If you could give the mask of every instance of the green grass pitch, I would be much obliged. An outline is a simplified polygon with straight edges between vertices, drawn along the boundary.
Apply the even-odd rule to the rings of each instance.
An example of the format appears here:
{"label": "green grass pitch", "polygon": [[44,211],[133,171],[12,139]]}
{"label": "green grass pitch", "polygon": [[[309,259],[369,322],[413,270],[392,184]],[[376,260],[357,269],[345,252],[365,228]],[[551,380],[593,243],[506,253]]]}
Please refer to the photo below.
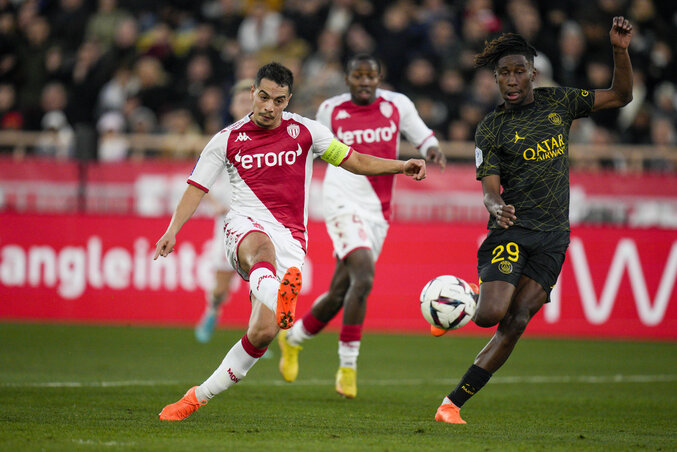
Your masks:
{"label": "green grass pitch", "polygon": [[243,330],[218,330],[210,345],[196,344],[191,329],[82,326],[0,323],[0,451],[62,450],[67,451],[196,451],[211,450],[244,451],[440,451],[569,450],[574,451],[677,450],[677,343],[649,342],[522,339],[510,360],[461,411],[469,425],[452,425],[434,422],[433,416],[440,401],[454,386],[488,338],[448,334],[438,339],[431,336],[365,333],[363,339],[358,371],[358,398],[343,400],[334,392],[333,381],[337,366],[337,333],[331,330],[304,344],[298,381],[292,384],[284,383],[277,372],[279,350],[274,342],[272,358],[262,359],[242,382],[220,395],[184,422],[160,422],[156,416],[163,406],[179,399],[188,388],[203,381],[216,368],[231,345],[242,336]]}

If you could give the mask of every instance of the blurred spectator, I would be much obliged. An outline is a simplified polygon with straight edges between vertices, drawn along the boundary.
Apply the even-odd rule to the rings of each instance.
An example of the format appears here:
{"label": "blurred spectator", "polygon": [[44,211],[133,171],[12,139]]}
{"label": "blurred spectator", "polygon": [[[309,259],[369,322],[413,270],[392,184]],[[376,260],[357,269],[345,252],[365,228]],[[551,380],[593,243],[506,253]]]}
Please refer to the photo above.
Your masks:
{"label": "blurred spectator", "polygon": [[114,35],[112,44],[106,49],[101,58],[102,72],[111,78],[118,68],[124,66],[129,67],[133,67],[137,58],[137,52],[136,45],[138,37],[138,25],[136,19],[132,18],[126,18],[119,22]]}
{"label": "blurred spectator", "polygon": [[150,29],[140,35],[136,45],[140,55],[153,58],[161,63],[163,70],[169,73],[173,73],[179,69],[177,57],[172,46],[172,39],[173,31],[167,22],[159,22]]}
{"label": "blurred spectator", "polygon": [[[651,140],[655,149],[669,152],[668,148],[673,147],[672,153],[674,151],[674,146],[677,145],[677,133],[674,121],[666,117],[658,116],[653,119],[651,123]],[[661,157],[645,159],[645,169],[665,171],[671,171],[675,169],[671,161]]]}
{"label": "blurred spectator", "polygon": [[20,82],[19,98],[22,108],[30,109],[36,107],[38,103],[41,90],[47,81],[45,62],[47,51],[50,46],[49,40],[50,26],[48,22],[44,17],[36,16],[31,19],[26,26],[26,30],[25,41],[21,44],[18,52],[20,68],[19,72]]}
{"label": "blurred spectator", "polygon": [[99,96],[97,110],[100,114],[104,112],[114,110],[123,111],[125,100],[129,97],[133,96],[139,92],[140,84],[130,68],[125,66],[121,66],[116,71],[114,77],[103,86]]}
{"label": "blurred spectator", "polygon": [[279,22],[277,41],[274,45],[264,45],[258,52],[258,60],[260,65],[266,64],[272,61],[279,61],[291,58],[298,59],[304,59],[309,54],[310,50],[308,44],[303,40],[297,37],[295,26],[291,20],[287,19],[283,19]]}
{"label": "blurred spectator", "polygon": [[185,109],[175,109],[164,114],[161,119],[161,125],[166,136],[161,152],[163,156],[174,159],[187,160],[195,160],[199,155],[205,144],[198,126],[194,122],[189,110]]}
{"label": "blurred spectator", "polygon": [[0,86],[0,130],[19,130],[23,128],[24,122],[23,114],[21,112],[17,107],[16,100],[16,92],[14,86],[7,83],[2,83]]}
{"label": "blurred spectator", "polygon": [[559,40],[559,58],[553,61],[559,84],[565,86],[585,86],[585,68],[584,55],[586,47],[585,40],[580,26],[576,22],[568,21],[562,27]]}
{"label": "blurred spectator", "polygon": [[655,109],[654,114],[658,117],[664,117],[674,124],[677,124],[677,91],[674,84],[669,81],[664,81],[655,88],[653,102],[654,100]]}
{"label": "blurred spectator", "polygon": [[[375,53],[376,43],[370,34],[366,31],[362,25],[358,24],[352,24],[345,34],[345,46],[344,61],[348,59],[352,56],[359,53]],[[388,67],[384,67],[385,74],[388,74]]]}
{"label": "blurred spectator", "polygon": [[446,136],[449,141],[473,141],[474,137],[472,132],[472,128],[466,121],[462,120],[455,120],[450,122],[447,132]]}
{"label": "blurred spectator", "polygon": [[175,88],[180,98],[180,104],[189,108],[193,111],[197,111],[198,100],[208,86],[217,83],[213,71],[213,67],[209,58],[203,54],[195,54],[187,62],[182,79],[176,84]]}
{"label": "blurred spectator", "polygon": [[58,0],[58,7],[51,13],[50,18],[52,36],[64,49],[68,55],[74,54],[82,43],[89,15],[88,7],[83,0]]}
{"label": "blurred spectator", "polygon": [[203,134],[211,136],[221,130],[226,122],[234,122],[234,120],[225,121],[225,111],[224,93],[222,88],[216,85],[212,85],[207,87],[202,91],[193,114],[200,129]]}
{"label": "blurred spectator", "polygon": [[43,131],[40,135],[37,141],[35,151],[36,155],[48,156],[63,160],[68,159],[73,157],[74,149],[74,135],[73,130],[67,121],[66,116],[62,111],[51,111],[43,117],[41,124]]}
{"label": "blurred spectator", "polygon": [[[284,4],[283,15],[293,21],[298,35],[302,39],[308,43],[312,43],[325,31],[339,35],[343,32],[330,29],[330,27],[325,27],[326,19],[328,15],[328,8],[326,8],[326,2],[322,0],[287,0]],[[332,6],[340,2],[331,2]]]}
{"label": "blurred spectator", "polygon": [[116,162],[125,160],[127,158],[130,146],[129,142],[123,134],[125,131],[125,125],[124,118],[121,113],[114,111],[104,114],[99,120],[97,124],[97,130],[99,134],[98,149],[98,160],[102,162]]}
{"label": "blurred spectator", "polygon": [[214,78],[221,80],[231,78],[234,68],[234,61],[231,60],[231,56],[227,51],[222,55],[220,50],[225,44],[224,40],[219,36],[215,34],[214,26],[209,23],[199,23],[194,27],[193,36],[193,41],[189,50],[183,61],[190,61],[194,56],[201,55],[207,58],[211,65]]}
{"label": "blurred spectator", "polygon": [[16,83],[18,81],[19,63],[17,52],[19,48],[19,38],[16,31],[16,23],[14,15],[11,9],[7,9],[0,12],[0,82]]}
{"label": "blurred spectator", "polygon": [[377,53],[384,61],[387,71],[388,80],[396,86],[404,79],[405,68],[407,64],[408,52],[411,49],[409,40],[410,36],[409,29],[411,17],[410,5],[406,2],[400,1],[388,6],[384,12],[382,20],[382,30],[378,33],[379,38],[377,41]]}
{"label": "blurred spectator", "polygon": [[631,123],[626,129],[623,134],[623,142],[630,144],[649,144],[651,140],[651,112],[649,107],[645,104],[641,104],[641,108],[638,110]]}
{"label": "blurred spectator", "polygon": [[242,9],[241,7],[242,3],[240,0],[213,0],[204,2],[201,9],[202,14],[222,35],[231,40],[237,40],[237,34],[243,20]]}
{"label": "blurred spectator", "polygon": [[129,12],[123,9],[119,8],[117,0],[98,0],[98,8],[96,12],[89,17],[86,27],[86,36],[87,40],[97,42],[102,49],[106,51],[113,45],[118,28],[124,21],[132,18]]}
{"label": "blurred spectator", "polygon": [[150,108],[156,115],[160,116],[170,108],[174,98],[174,91],[169,84],[169,77],[163,68],[159,60],[154,57],[148,56],[141,58],[136,64],[134,68],[135,75],[138,79],[140,84],[140,88],[137,95],[141,105]]}
{"label": "blurred spectator", "polygon": [[453,67],[458,65],[457,61],[459,60],[463,50],[463,47],[459,40],[454,27],[451,21],[440,19],[433,22],[429,29],[428,37],[430,49],[430,56],[432,60],[437,62],[437,65],[448,67]]}
{"label": "blurred spectator", "polygon": [[265,1],[254,1],[238,30],[238,41],[243,53],[255,53],[264,47],[269,46],[276,46],[278,38],[278,31],[282,18],[280,14],[269,9]]}
{"label": "blurred spectator", "polygon": [[[143,136],[157,133],[157,119],[154,113],[149,109],[145,107],[137,107],[129,111],[129,114],[125,115],[126,121],[128,125],[130,134],[137,134]],[[133,160],[142,160],[148,157],[156,157],[159,153],[157,150],[148,146],[137,136],[130,144],[130,155]]]}
{"label": "blurred spectator", "polygon": [[69,102],[67,111],[70,120],[74,125],[83,124],[93,128],[95,121],[95,111],[100,90],[106,82],[107,78],[100,63],[100,51],[98,45],[93,42],[84,42],[80,46],[72,69],[70,83],[70,96],[75,101]]}

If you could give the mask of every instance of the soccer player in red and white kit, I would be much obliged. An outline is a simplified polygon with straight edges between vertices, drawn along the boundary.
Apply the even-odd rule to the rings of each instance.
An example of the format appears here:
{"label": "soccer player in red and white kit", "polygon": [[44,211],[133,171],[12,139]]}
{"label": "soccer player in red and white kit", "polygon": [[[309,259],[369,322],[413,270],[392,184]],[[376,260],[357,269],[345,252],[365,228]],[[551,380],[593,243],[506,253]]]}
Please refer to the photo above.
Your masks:
{"label": "soccer player in red and white kit", "polygon": [[301,270],[306,251],[307,235],[307,208],[314,155],[349,171],[370,176],[382,174],[405,174],[417,180],[425,178],[425,161],[418,159],[404,161],[380,158],[359,153],[336,139],[328,128],[313,120],[284,111],[292,95],[293,79],[291,71],[278,63],[269,63],[259,69],[251,90],[252,113],[216,134],[205,147],[188,180],[188,186],[174,213],[166,232],[157,243],[154,259],[172,253],[179,230],[192,215],[202,199],[222,171],[227,171],[233,191],[231,207],[225,225],[226,254],[233,267],[250,286],[252,310],[247,332],[230,350],[214,373],[199,386],[194,386],[177,402],[166,406],[159,415],[161,420],[176,421],[185,419],[215,396],[241,380],[264,353],[280,329],[290,328],[294,321],[296,298],[301,287]]}
{"label": "soccer player in red and white kit", "polygon": [[[310,310],[289,330],[281,333],[278,339],[281,350],[280,371],[287,382],[295,381],[298,373],[298,355],[302,342],[317,334],[343,309],[343,322],[340,332],[338,351],[339,367],[336,377],[336,392],[347,398],[354,398],[357,392],[356,371],[367,299],[372,287],[375,263],[381,251],[389,225],[394,179],[393,175],[371,176],[358,175],[330,165],[327,169],[323,187],[323,207],[326,226],[333,243],[336,265],[329,291],[318,298]],[[423,122],[410,99],[402,94],[377,88],[383,79],[378,59],[366,54],[359,54],[348,60],[345,80],[350,92],[329,99],[322,103],[317,114],[318,121],[331,129],[341,141],[366,154],[386,158],[398,158],[401,132],[426,157],[444,168],[445,159],[439,150],[439,144],[433,133]]]}

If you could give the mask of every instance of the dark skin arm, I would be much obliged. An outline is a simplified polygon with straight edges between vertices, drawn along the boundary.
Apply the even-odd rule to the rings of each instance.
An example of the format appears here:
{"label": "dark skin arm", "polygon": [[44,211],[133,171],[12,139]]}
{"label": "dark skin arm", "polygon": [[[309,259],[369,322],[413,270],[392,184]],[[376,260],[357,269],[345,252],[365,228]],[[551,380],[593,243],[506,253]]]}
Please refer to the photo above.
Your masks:
{"label": "dark skin arm", "polygon": [[605,109],[622,107],[628,104],[632,99],[633,75],[631,61],[628,53],[628,49],[632,36],[632,25],[623,16],[613,17],[612,23],[612,27],[609,34],[613,52],[614,68],[612,85],[609,89],[603,90],[595,90],[595,99],[593,111]]}
{"label": "dark skin arm", "polygon": [[496,175],[490,175],[482,178],[482,187],[484,195],[484,203],[487,210],[496,220],[499,226],[506,229],[513,225],[516,218],[515,213],[515,209],[513,205],[506,205],[500,194],[500,176]]}

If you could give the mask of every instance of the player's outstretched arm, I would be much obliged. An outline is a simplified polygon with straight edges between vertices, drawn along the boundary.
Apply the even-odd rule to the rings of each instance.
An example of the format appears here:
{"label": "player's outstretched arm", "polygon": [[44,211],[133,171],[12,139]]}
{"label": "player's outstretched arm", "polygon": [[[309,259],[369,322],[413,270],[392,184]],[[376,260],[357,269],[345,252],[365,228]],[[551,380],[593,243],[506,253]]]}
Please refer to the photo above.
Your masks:
{"label": "player's outstretched arm", "polygon": [[416,180],[423,180],[426,176],[426,168],[425,161],[421,159],[410,159],[406,161],[380,158],[366,154],[361,154],[353,149],[349,157],[340,164],[341,167],[356,174],[371,176],[390,174],[403,174],[411,177]]}
{"label": "player's outstretched arm", "polygon": [[612,23],[612,27],[609,34],[613,52],[614,68],[612,86],[606,90],[596,90],[593,111],[611,108],[617,108],[627,105],[632,99],[633,77],[631,62],[628,52],[628,48],[632,37],[632,25],[622,16],[613,17]]}
{"label": "player's outstretched arm", "polygon": [[203,197],[206,193],[198,188],[189,184],[177,206],[165,234],[160,238],[156,244],[156,250],[153,259],[155,260],[160,256],[166,257],[174,250],[174,246],[176,242],[176,236],[182,227],[194,213]]}
{"label": "player's outstretched arm", "polygon": [[487,210],[496,220],[499,226],[506,229],[513,225],[516,218],[515,213],[515,209],[513,205],[506,205],[501,196],[500,195],[500,176],[496,175],[490,175],[482,178],[482,185],[484,196],[484,203]]}

